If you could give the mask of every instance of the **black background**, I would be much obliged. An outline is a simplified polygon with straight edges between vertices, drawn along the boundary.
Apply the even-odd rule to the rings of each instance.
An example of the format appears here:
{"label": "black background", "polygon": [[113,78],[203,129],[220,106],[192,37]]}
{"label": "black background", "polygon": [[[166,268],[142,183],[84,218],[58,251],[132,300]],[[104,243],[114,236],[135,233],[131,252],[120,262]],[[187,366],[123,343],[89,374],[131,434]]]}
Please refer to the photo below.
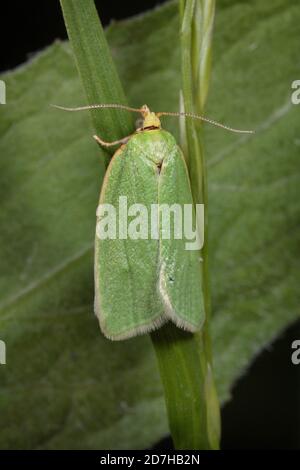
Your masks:
{"label": "black background", "polygon": [[[232,400],[222,409],[222,449],[291,449],[300,448],[300,431],[299,427],[300,413],[299,397],[300,391],[300,366],[291,365],[291,344],[294,339],[300,339],[300,323],[298,322],[283,333],[281,337],[259,355],[242,378],[238,382],[232,391]],[[26,0],[1,2],[1,56],[0,67],[1,71],[13,68],[27,60],[31,54],[49,45],[57,38],[66,40],[67,36],[58,0]],[[113,19],[122,19],[152,8],[157,5],[165,2],[160,0],[120,1],[110,0],[106,2],[96,0],[96,5],[104,25],[108,24]],[[156,445],[155,449],[165,449],[171,446],[171,440],[167,438]]]}
{"label": "black background", "polygon": [[[1,46],[1,58],[0,71],[10,69],[25,61],[33,53],[49,45],[57,38],[66,39],[67,35],[60,7],[59,0],[8,0],[5,2],[2,0],[0,8],[1,24],[0,30]],[[106,26],[113,19],[119,19],[126,18],[150,9],[160,4],[165,3],[165,0],[142,0],[136,1],[132,0],[128,1],[117,0],[97,1],[95,3],[98,10],[102,23]]]}

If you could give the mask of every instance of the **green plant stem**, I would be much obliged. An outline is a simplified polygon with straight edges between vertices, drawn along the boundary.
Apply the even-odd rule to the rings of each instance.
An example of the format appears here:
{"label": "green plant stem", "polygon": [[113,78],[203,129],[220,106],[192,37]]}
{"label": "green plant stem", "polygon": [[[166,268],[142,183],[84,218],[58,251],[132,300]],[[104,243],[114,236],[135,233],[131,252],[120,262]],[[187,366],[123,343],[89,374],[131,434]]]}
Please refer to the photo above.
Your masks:
{"label": "green plant stem", "polygon": [[[127,100],[124,92],[107,43],[103,29],[99,20],[96,8],[93,0],[60,0],[64,18],[69,38],[74,54],[75,60],[86,96],[88,104],[101,103],[110,103],[127,104]],[[108,141],[117,139],[130,134],[134,126],[133,116],[129,113],[125,111],[110,109],[103,110],[90,110],[92,120],[96,133]]]}
{"label": "green plant stem", "polygon": [[202,397],[205,395],[205,363],[203,360],[203,346],[201,337],[182,331],[170,323],[152,333],[152,339],[156,352],[165,393],[165,397],[168,414],[169,423],[174,445],[176,449],[208,449],[212,448],[207,431],[206,410],[206,404]]}
{"label": "green plant stem", "polygon": [[[209,87],[211,64],[211,46],[215,7],[215,0],[182,0],[180,8],[182,22],[181,39],[182,61],[182,91],[185,111],[203,115]],[[203,203],[205,208],[204,227],[205,241],[202,251],[202,285],[206,316],[204,327],[201,333],[204,350],[203,352],[207,366],[206,371],[206,382],[207,419],[208,431],[215,446],[217,446],[220,434],[220,417],[219,406],[212,371],[212,356],[210,332],[211,303],[209,269],[208,238],[208,201],[207,172],[203,146],[202,129],[201,124],[186,120],[186,140],[185,145],[189,153],[188,165],[191,181],[192,190],[195,203]],[[191,75],[187,77],[187,69],[188,65]]]}
{"label": "green plant stem", "polygon": [[[207,179],[201,135],[201,127],[193,121],[186,119],[184,138],[182,145],[187,151],[186,157],[190,175],[194,201],[205,205],[205,243],[202,253],[203,260],[202,285],[206,315],[206,321],[203,329],[200,333],[192,335],[179,330],[172,325],[168,324],[152,334],[152,338],[159,364],[164,387],[170,427],[175,447],[179,449],[218,449],[220,434],[220,416],[218,400],[213,378],[211,345],[209,332],[210,300],[207,231]],[[181,21],[181,34],[182,92],[184,111],[201,114],[207,96],[209,83],[211,50],[211,39],[214,14],[214,1],[186,0],[180,0],[179,5]]]}

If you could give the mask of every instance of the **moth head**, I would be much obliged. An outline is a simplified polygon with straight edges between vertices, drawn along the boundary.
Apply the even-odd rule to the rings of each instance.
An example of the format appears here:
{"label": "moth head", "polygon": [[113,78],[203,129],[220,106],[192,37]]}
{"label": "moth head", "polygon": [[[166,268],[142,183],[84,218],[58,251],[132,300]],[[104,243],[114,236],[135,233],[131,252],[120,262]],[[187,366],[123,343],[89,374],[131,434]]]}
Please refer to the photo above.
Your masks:
{"label": "moth head", "polygon": [[142,128],[147,128],[152,127],[157,128],[161,128],[161,123],[159,118],[157,114],[153,112],[151,112],[147,105],[143,105],[141,109],[141,113],[143,118],[143,124]]}

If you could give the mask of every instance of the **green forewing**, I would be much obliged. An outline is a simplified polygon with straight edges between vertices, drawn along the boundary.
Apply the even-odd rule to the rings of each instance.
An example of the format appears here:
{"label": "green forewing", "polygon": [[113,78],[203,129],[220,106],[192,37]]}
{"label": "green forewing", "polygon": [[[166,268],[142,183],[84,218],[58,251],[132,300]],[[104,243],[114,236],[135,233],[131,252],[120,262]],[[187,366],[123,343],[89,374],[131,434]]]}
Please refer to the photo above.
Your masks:
{"label": "green forewing", "polygon": [[[120,239],[117,234],[116,239],[99,239],[96,233],[95,250],[95,311],[99,319],[101,328],[104,334],[111,339],[123,339],[152,330],[170,319],[179,326],[190,331],[195,331],[201,327],[204,317],[200,279],[200,251],[185,251],[185,240],[175,240],[172,231],[170,240],[163,240],[160,222],[157,239],[151,239],[150,214],[146,239]],[[100,197],[100,204],[110,204],[116,208],[116,220],[124,216],[123,210],[119,211],[119,196],[126,196],[128,209],[134,204],[142,204],[151,214],[151,204],[192,204],[192,198],[186,166],[181,152],[171,134],[162,130],[147,130],[137,133],[115,153],[106,173]],[[128,216],[128,224],[136,218]]]}
{"label": "green forewing", "polygon": [[[194,331],[199,330],[203,323],[204,319],[204,309],[202,292],[201,271],[201,255],[200,250],[187,250],[186,245],[189,241],[184,236],[178,240],[173,237],[164,239],[162,231],[162,222],[160,228],[160,290],[162,297],[165,301],[165,314],[174,321],[176,325],[189,331]],[[193,208],[193,228],[195,231],[195,214],[193,201],[187,169],[183,155],[180,149],[174,142],[174,146],[163,162],[159,182],[159,203],[161,206],[165,204],[171,207],[175,203],[179,205],[183,208],[186,204]]]}

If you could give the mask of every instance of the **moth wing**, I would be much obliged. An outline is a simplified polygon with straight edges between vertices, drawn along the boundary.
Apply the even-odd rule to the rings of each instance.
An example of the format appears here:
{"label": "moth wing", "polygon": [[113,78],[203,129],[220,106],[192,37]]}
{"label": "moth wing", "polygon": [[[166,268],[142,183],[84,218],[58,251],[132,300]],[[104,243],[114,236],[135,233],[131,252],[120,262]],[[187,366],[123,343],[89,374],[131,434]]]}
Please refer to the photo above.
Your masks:
{"label": "moth wing", "polygon": [[[201,253],[199,249],[187,250],[187,245],[190,241],[184,235],[183,229],[181,239],[176,239],[174,232],[175,217],[172,218],[170,238],[164,239],[167,230],[163,227],[163,205],[167,204],[171,208],[176,204],[180,206],[182,210],[181,229],[184,225],[184,216],[189,215],[183,211],[184,205],[188,204],[193,215],[193,226],[195,230],[195,212],[188,173],[185,161],[182,152],[176,144],[168,156],[164,159],[161,170],[159,187],[160,223],[160,269],[159,288],[165,308],[166,315],[179,327],[191,332],[199,330],[203,324],[205,316],[202,287]],[[180,226],[180,221],[177,217],[177,222]]]}
{"label": "moth wing", "polygon": [[[107,170],[100,195],[100,204],[111,204],[115,209],[117,228],[116,239],[99,239],[99,224],[104,222],[104,218],[98,216],[95,243],[95,312],[99,319],[101,329],[106,337],[115,340],[123,339],[147,332],[161,325],[165,321],[163,306],[157,288],[159,251],[159,240],[152,240],[147,234],[147,239],[120,239],[118,233],[120,218],[126,216],[124,206],[119,206],[120,196],[127,198],[127,209],[134,204],[143,204],[149,212],[150,205],[158,199],[158,179],[155,165],[150,165],[137,144],[138,136],[136,135],[116,152]],[[129,221],[134,218],[129,217]]]}

